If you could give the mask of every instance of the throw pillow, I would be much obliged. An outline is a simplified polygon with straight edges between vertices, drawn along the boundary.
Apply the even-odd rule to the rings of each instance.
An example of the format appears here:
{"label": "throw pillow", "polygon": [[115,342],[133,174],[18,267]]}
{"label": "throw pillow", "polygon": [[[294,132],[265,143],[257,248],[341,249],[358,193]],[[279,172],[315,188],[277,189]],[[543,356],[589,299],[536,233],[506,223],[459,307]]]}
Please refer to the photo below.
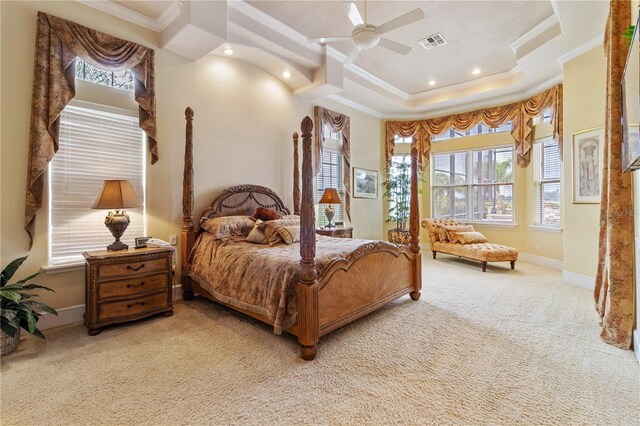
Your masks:
{"label": "throw pillow", "polygon": [[457,239],[459,243],[464,244],[484,243],[487,242],[487,238],[483,234],[479,232],[456,232]]}
{"label": "throw pillow", "polygon": [[227,238],[233,236],[240,236],[245,237],[250,233],[254,226],[254,223],[249,216],[225,216],[221,217],[212,218],[202,221],[201,225],[205,230],[214,235],[214,238],[218,239]]}
{"label": "throw pillow", "polygon": [[277,220],[282,218],[282,215],[275,211],[267,208],[261,207],[257,207],[252,217],[257,220],[258,219],[265,221]]}
{"label": "throw pillow", "polygon": [[257,219],[253,228],[246,238],[246,241],[259,244],[268,244],[264,233],[260,226],[264,221]]}
{"label": "throw pillow", "polygon": [[266,221],[260,224],[260,227],[263,231],[265,235],[266,239],[270,245],[274,245],[284,241],[278,230],[277,227],[288,226],[300,226],[300,221],[298,217],[295,218],[291,218],[268,221]]}
{"label": "throw pillow", "polygon": [[438,236],[439,241],[442,242],[448,242],[449,240],[447,235],[447,231],[444,226],[440,225],[435,225],[436,232]]}
{"label": "throw pillow", "polygon": [[285,244],[290,245],[296,242],[300,242],[300,226],[278,226],[276,229],[278,233],[281,237]]}
{"label": "throw pillow", "polygon": [[472,225],[457,225],[455,226],[444,226],[447,234],[447,238],[449,242],[454,243],[458,242],[457,236],[455,234],[458,232],[474,232],[475,230]]}

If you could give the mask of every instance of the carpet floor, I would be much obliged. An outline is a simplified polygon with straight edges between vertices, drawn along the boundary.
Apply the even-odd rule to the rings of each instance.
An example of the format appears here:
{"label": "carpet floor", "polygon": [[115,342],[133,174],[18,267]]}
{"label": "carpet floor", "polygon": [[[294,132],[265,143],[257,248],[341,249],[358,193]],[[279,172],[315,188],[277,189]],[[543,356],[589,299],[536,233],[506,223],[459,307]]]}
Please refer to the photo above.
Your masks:
{"label": "carpet floor", "polygon": [[298,347],[293,337],[273,335],[268,327],[203,299],[176,303],[174,317],[158,317],[104,330],[99,336],[89,337],[81,324],[47,331],[46,343],[28,336],[15,353],[3,359],[1,370],[1,421],[3,425],[76,424],[391,424],[636,424],[640,418],[640,373],[633,352],[620,350],[601,342],[590,291],[562,283],[560,273],[520,261],[514,272],[503,266],[489,266],[487,273],[482,273],[478,264],[444,256],[439,260],[424,259],[424,287],[421,300],[415,303],[406,297],[322,339],[315,362],[303,362],[298,356]]}

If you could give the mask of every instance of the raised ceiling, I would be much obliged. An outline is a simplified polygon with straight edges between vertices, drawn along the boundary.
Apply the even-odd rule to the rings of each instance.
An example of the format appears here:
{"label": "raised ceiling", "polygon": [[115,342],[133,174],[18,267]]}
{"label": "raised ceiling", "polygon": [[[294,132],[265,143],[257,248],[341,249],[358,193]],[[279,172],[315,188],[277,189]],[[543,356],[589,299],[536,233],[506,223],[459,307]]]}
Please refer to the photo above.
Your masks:
{"label": "raised ceiling", "polygon": [[[164,47],[193,60],[205,54],[222,55],[224,47],[234,47],[236,57],[261,67],[284,81],[296,95],[312,100],[325,96],[378,116],[397,117],[434,116],[522,98],[560,82],[563,62],[601,43],[608,10],[608,1],[367,1],[366,6],[367,23],[378,25],[416,8],[423,9],[426,19],[385,34],[389,39],[411,46],[413,50],[405,56],[377,47],[363,51],[352,65],[343,64],[352,47],[350,40],[331,44],[326,49],[305,39],[326,36],[349,35],[353,28],[339,1],[232,1],[226,2],[186,1],[78,1],[160,32]],[[448,44],[429,50],[420,47],[418,40],[435,33],[443,34]],[[365,2],[359,0],[356,5],[364,17]],[[282,77],[284,69],[294,74],[289,80]],[[480,74],[472,75],[473,68],[480,68]]]}

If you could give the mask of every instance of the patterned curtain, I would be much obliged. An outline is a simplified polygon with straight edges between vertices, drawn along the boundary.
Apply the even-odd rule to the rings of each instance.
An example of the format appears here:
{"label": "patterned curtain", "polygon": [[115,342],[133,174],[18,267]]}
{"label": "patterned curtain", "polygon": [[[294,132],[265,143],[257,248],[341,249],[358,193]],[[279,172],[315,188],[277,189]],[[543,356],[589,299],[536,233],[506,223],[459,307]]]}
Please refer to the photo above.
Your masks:
{"label": "patterned curtain", "polygon": [[314,110],[315,123],[314,156],[315,175],[320,174],[323,151],[324,136],[321,128],[325,125],[328,126],[331,131],[342,134],[343,150],[343,183],[345,188],[344,193],[344,201],[345,211],[350,222],[351,219],[350,212],[351,177],[350,154],[350,117],[344,114],[338,113],[315,105]]}
{"label": "patterned curtain", "polygon": [[414,121],[387,121],[386,126],[386,138],[385,157],[389,168],[394,149],[394,136],[413,137],[419,153],[418,161],[421,167],[425,166],[428,162],[432,136],[440,134],[450,129],[461,131],[468,130],[482,122],[491,127],[497,127],[511,121],[512,125],[511,133],[514,138],[518,164],[522,167],[528,166],[530,159],[530,152],[533,145],[532,136],[533,118],[539,115],[547,108],[552,108],[552,121],[554,137],[559,145],[559,151],[562,159],[563,130],[562,119],[562,85],[557,85],[544,92],[523,101],[501,106],[436,118]]}
{"label": "patterned curtain", "polygon": [[612,0],[605,35],[605,47],[607,59],[607,82],[605,140],[603,178],[600,212],[599,261],[594,293],[595,307],[601,319],[601,338],[608,343],[624,349],[629,349],[631,345],[633,324],[634,248],[634,227],[631,173],[622,173],[622,128],[620,124],[622,115],[622,96],[621,83],[627,55],[628,47],[623,35],[627,27],[631,22],[630,1]]}
{"label": "patterned curtain", "polygon": [[148,137],[152,165],[158,160],[156,133],[154,51],[138,44],[113,37],[66,20],[39,12],[38,17],[30,138],[30,148],[28,164],[28,180],[25,211],[25,228],[29,235],[31,248],[33,241],[33,235],[35,223],[35,215],[42,205],[43,189],[43,174],[58,148],[60,115],[65,107],[75,95],[75,62],[76,56],[93,66],[112,71],[130,69],[134,75],[134,97],[139,106],[139,124]]}

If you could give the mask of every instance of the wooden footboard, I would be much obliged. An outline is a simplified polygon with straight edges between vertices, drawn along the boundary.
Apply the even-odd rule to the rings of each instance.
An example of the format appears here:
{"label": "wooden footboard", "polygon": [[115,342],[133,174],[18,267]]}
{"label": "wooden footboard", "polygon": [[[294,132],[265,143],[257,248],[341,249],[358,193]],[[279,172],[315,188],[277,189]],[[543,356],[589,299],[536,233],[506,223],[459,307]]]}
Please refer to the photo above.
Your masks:
{"label": "wooden footboard", "polygon": [[413,298],[418,299],[421,288],[420,254],[414,254],[406,247],[399,247],[389,243],[379,241],[365,244],[344,258],[337,259],[327,266],[317,281],[319,293],[318,302],[318,320],[320,336],[357,319],[402,296],[411,293]]}

